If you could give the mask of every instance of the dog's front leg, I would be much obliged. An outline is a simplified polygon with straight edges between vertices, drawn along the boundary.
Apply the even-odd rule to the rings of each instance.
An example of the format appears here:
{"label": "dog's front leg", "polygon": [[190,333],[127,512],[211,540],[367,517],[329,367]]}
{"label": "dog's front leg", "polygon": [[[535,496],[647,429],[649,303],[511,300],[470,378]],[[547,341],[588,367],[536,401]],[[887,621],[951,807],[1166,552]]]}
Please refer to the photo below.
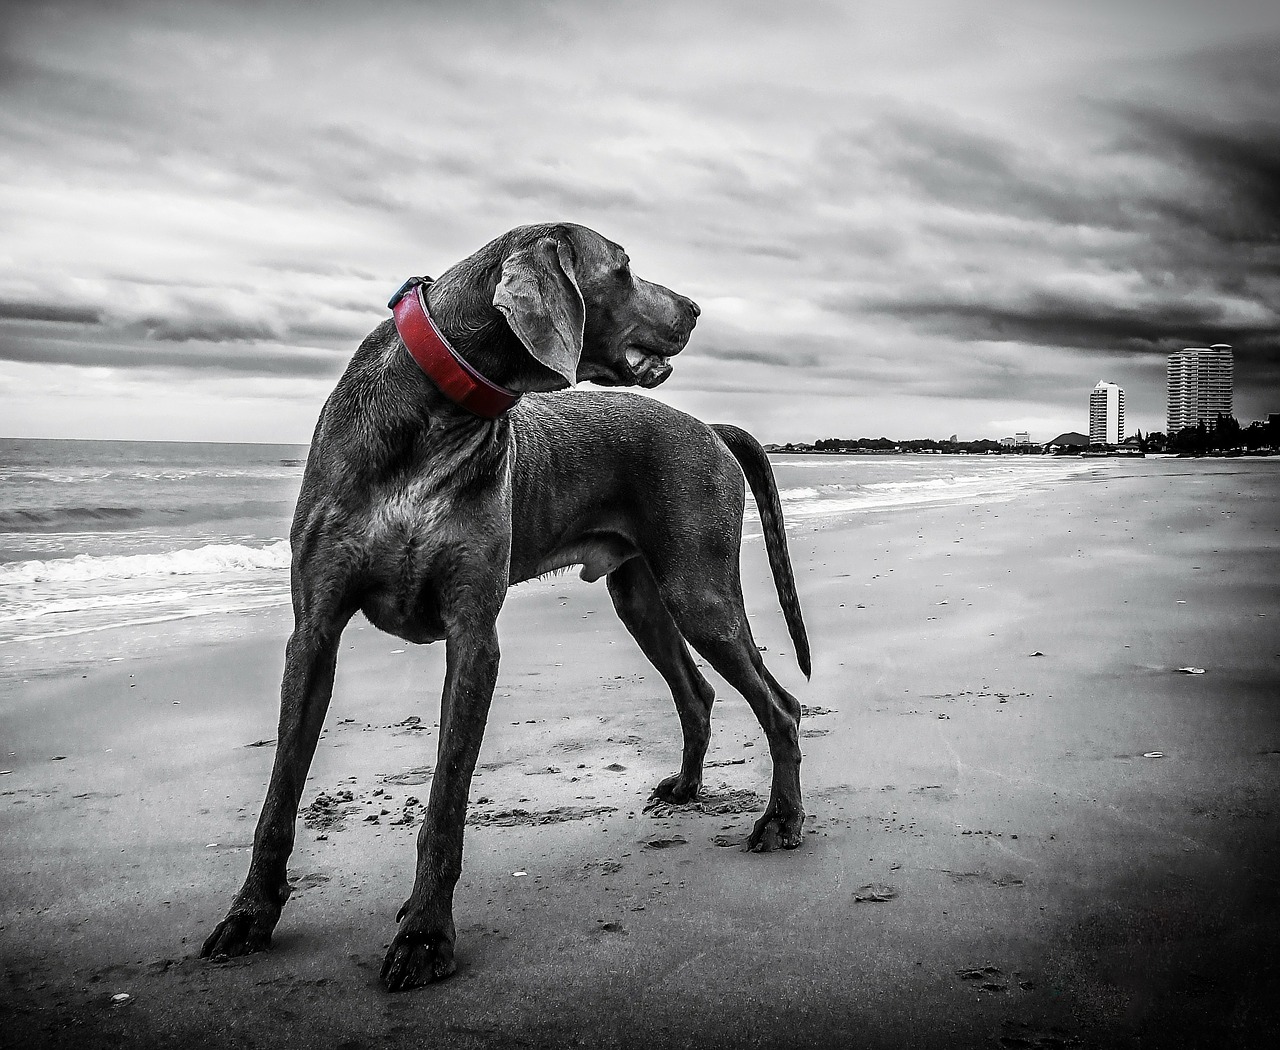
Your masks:
{"label": "dog's front leg", "polygon": [[411,895],[397,915],[400,926],[385,957],[381,977],[388,990],[397,991],[443,979],[454,972],[455,929],[452,914],[453,893],[462,868],[463,837],[469,788],[481,745],[499,665],[499,650],[495,625],[482,629],[471,627],[450,635],[447,641],[447,669],[442,704],[438,757],[424,822],[419,832],[416,876]]}
{"label": "dog's front leg", "polygon": [[345,617],[318,628],[304,620],[298,623],[287,645],[284,677],[282,682],[278,741],[274,764],[256,832],[248,876],[225,917],[203,943],[200,956],[216,958],[238,956],[267,949],[290,889],[287,879],[287,863],[294,844],[298,806],[332,694],[339,638]]}

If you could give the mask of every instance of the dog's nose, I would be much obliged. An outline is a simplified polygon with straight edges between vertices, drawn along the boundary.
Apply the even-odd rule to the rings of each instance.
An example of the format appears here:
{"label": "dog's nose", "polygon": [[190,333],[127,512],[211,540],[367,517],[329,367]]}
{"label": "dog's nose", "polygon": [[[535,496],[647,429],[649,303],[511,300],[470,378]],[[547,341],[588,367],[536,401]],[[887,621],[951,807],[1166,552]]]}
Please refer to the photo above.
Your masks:
{"label": "dog's nose", "polygon": [[685,302],[686,302],[690,311],[695,319],[700,316],[701,310],[698,304],[691,299],[685,298]]}

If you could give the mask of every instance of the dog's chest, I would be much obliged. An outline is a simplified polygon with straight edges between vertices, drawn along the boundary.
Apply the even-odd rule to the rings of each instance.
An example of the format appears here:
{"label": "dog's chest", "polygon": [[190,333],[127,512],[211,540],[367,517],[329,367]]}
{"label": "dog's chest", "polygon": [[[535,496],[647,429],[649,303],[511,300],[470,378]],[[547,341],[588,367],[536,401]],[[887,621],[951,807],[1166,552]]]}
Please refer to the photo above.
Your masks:
{"label": "dog's chest", "polygon": [[447,595],[461,599],[477,578],[505,571],[510,539],[508,482],[500,470],[492,483],[459,491],[448,475],[425,471],[406,475],[373,491],[359,531],[365,569],[361,607],[368,619],[382,630],[416,643],[443,639]]}
{"label": "dog's chest", "polygon": [[420,548],[442,533],[444,526],[452,519],[452,508],[456,502],[449,493],[431,485],[429,480],[413,481],[385,489],[371,503],[365,530],[375,561],[398,560],[397,554],[404,547]]}

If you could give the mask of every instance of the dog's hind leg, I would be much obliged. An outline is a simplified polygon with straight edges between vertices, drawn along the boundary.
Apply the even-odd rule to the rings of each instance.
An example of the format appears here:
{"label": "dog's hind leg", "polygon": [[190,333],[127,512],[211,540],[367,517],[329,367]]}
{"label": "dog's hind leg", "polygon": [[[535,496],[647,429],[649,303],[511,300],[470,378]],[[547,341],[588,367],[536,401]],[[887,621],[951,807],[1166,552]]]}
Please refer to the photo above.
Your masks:
{"label": "dog's hind leg", "polygon": [[736,560],[723,559],[719,564],[707,557],[700,559],[695,572],[675,573],[663,579],[662,592],[667,605],[685,637],[748,702],[766,735],[773,762],[772,793],[765,812],[758,820],[747,842],[750,849],[762,852],[780,846],[790,850],[802,841],[804,817],[800,783],[801,754],[798,742],[800,704],[766,670],[750,631],[743,602]]}
{"label": "dog's hind leg", "polygon": [[238,956],[266,949],[290,890],[286,866],[294,844],[298,807],[332,694],[340,634],[354,611],[344,603],[344,591],[330,582],[326,593],[318,593],[306,573],[295,573],[295,628],[287,644],[275,761],[257,827],[248,875],[226,916],[203,943],[200,956],[216,958]]}
{"label": "dog's hind leg", "polygon": [[663,780],[654,789],[653,797],[678,805],[697,797],[702,781],[703,764],[710,737],[710,718],[714,696],[713,688],[700,673],[677,626],[663,603],[655,579],[642,557],[636,557],[624,563],[607,576],[608,588],[617,613],[642,650],[670,687],[680,719],[683,733],[683,754],[680,772]]}

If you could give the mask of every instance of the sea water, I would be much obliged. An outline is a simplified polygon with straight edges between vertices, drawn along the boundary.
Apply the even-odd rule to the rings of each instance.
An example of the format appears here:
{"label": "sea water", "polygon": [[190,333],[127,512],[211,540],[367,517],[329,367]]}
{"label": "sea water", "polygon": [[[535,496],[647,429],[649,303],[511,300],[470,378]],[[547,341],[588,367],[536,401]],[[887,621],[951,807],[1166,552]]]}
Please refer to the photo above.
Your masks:
{"label": "sea water", "polygon": [[33,673],[42,666],[91,660],[107,645],[106,632],[192,619],[217,620],[288,602],[289,524],[305,461],[306,446],[285,445],[0,439],[0,676]]}
{"label": "sea water", "polygon": [[[126,631],[131,646],[166,624],[214,637],[241,630],[258,610],[286,610],[289,603],[289,525],[305,462],[306,446],[286,445],[0,439],[0,679],[43,673],[113,658]],[[1089,468],[1080,461],[1032,457],[899,455],[894,456],[777,455],[771,458],[789,527],[815,519],[874,513],[925,504],[987,502],[1012,498],[1029,487]],[[744,532],[747,542],[759,542],[759,524],[749,500]]]}

